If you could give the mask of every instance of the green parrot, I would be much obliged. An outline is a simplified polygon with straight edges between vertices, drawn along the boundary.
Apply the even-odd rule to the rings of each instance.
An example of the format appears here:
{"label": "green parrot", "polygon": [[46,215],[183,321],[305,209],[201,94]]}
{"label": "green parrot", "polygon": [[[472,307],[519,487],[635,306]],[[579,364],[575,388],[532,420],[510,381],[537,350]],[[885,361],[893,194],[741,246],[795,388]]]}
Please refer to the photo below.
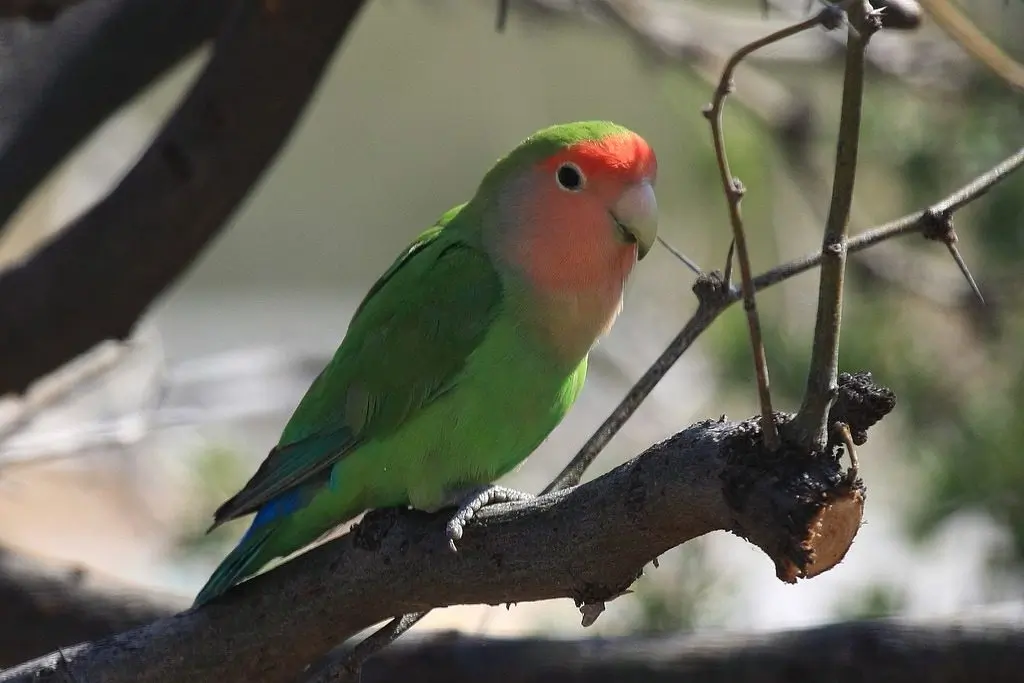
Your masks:
{"label": "green parrot", "polygon": [[408,247],[370,289],[356,311],[333,358],[313,382],[284,429],[280,439],[245,487],[217,509],[211,529],[233,519],[256,512],[249,529],[214,572],[194,602],[203,605],[278,557],[290,555],[368,509],[406,505],[429,512],[457,507],[446,532],[452,550],[466,524],[483,505],[529,498],[528,494],[489,485],[524,461],[561,421],[583,388],[589,352],[620,312],[625,284],[635,264],[651,249],[657,236],[656,156],[641,136],[612,122],[590,121],[551,126],[530,135],[486,174],[471,200],[448,211]]}

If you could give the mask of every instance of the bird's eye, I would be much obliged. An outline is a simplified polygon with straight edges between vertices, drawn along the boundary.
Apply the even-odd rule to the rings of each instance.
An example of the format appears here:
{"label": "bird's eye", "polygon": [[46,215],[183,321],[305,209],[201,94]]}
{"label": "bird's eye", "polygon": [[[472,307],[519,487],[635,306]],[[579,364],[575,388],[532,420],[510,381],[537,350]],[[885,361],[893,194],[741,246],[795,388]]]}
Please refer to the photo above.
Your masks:
{"label": "bird's eye", "polygon": [[569,163],[564,163],[556,170],[556,179],[560,187],[565,190],[572,192],[580,191],[584,186],[585,180],[581,170],[575,164]]}

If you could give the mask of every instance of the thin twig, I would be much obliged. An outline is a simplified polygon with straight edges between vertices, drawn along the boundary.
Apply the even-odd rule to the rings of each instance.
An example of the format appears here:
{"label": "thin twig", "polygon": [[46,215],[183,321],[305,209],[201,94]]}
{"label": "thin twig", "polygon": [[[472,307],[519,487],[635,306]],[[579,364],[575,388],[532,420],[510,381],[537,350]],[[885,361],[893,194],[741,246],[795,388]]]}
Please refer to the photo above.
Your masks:
{"label": "thin twig", "polygon": [[62,647],[57,647],[58,661],[56,669],[62,679],[68,683],[79,683],[70,669],[67,658]]}
{"label": "thin twig", "polygon": [[[1024,146],[990,170],[928,208],[902,217],[863,232],[847,241],[847,252],[859,252],[892,238],[913,233],[923,233],[932,219],[933,214],[952,213],[984,195],[993,187],[1024,165]],[[817,267],[822,262],[822,253],[819,251],[775,267],[753,279],[756,290],[762,290]]]}
{"label": "thin twig", "polygon": [[827,24],[834,15],[834,8],[828,7],[811,18],[770,34],[739,49],[727,61],[722,73],[711,104],[703,111],[710,124],[714,149],[723,188],[726,197],[735,248],[735,254],[739,265],[742,291],[752,351],[761,412],[761,423],[765,445],[772,451],[780,444],[777,427],[774,422],[767,364],[752,280],[752,272],[745,237],[740,207],[744,189],[739,180],[731,174],[725,147],[722,115],[726,98],[733,88],[733,74],[740,62],[755,51],[799,33]]}
{"label": "thin twig", "polygon": [[343,657],[329,662],[305,683],[359,683],[362,667],[367,659],[390,644],[429,613],[425,611],[396,617],[359,643]]}
{"label": "thin twig", "polygon": [[849,15],[849,25],[840,120],[831,200],[822,243],[822,261],[813,345],[804,398],[793,424],[795,435],[800,444],[808,450],[819,452],[824,449],[827,437],[827,413],[834,399],[838,368],[838,350],[840,334],[847,249],[847,233],[856,175],[864,83],[865,53],[871,35],[881,27],[867,0],[854,4]]}
{"label": "thin twig", "polygon": [[680,250],[673,246],[669,242],[659,235],[656,240],[663,245],[674,257],[682,263],[697,276],[701,275],[703,271],[695,261],[690,258]]}

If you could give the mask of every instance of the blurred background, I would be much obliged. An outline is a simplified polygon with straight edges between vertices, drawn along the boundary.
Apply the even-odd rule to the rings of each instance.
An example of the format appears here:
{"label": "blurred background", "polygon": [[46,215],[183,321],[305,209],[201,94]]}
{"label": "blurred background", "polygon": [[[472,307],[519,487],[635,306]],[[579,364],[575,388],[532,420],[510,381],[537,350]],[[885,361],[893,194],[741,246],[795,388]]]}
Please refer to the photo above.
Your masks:
{"label": "blurred background", "polygon": [[[616,3],[618,15],[587,16],[570,1],[514,2],[505,32],[495,33],[495,2],[479,0],[376,0],[366,8],[285,150],[214,245],[152,309],[129,344],[103,346],[40,384],[25,400],[0,403],[0,545],[49,561],[70,562],[101,575],[189,600],[243,529],[236,523],[204,536],[214,508],[242,485],[273,444],[306,387],[334,351],[361,296],[401,248],[447,208],[468,198],[486,168],[528,134],[553,122],[607,117],[642,133],[658,152],[662,235],[705,268],[722,268],[731,234],[704,117],[723,55],[803,15],[804,1],[778,2],[765,20],[757,2],[640,1]],[[1024,175],[1018,173],[956,217],[961,249],[985,292],[989,306],[980,308],[942,246],[911,235],[851,258],[840,369],[869,371],[898,394],[898,406],[858,454],[869,493],[864,525],[844,563],[812,581],[782,585],[767,557],[738,538],[718,532],[667,553],[586,634],[652,633],[696,628],[766,630],[877,615],[944,616],[987,606],[1024,614],[1024,422],[1016,415],[1024,395],[1024,314],[1017,288],[1024,280]],[[1024,143],[1024,98],[977,64],[928,20],[918,31],[879,34],[872,43],[853,233],[923,207],[969,181]],[[818,249],[829,193],[841,79],[843,34],[818,30],[769,49],[741,67],[725,121],[732,170],[748,188],[743,207],[755,271]],[[594,352],[591,375],[576,409],[507,484],[535,492],[559,471],[694,311],[693,275],[660,248],[638,268],[617,326]],[[32,198],[0,245],[0,262],[17,261],[99,197],[129,168],[201,68],[205,51],[159,82],[97,132]],[[697,420],[757,413],[743,310],[735,306],[688,352],[597,461],[589,476],[601,473]],[[777,409],[796,410],[809,355],[818,278],[808,273],[759,296]],[[421,628],[453,627],[477,634],[582,633],[579,614],[569,599],[501,609],[483,606],[436,610]],[[964,0],[962,9],[1007,53],[1024,58],[1024,3]]]}

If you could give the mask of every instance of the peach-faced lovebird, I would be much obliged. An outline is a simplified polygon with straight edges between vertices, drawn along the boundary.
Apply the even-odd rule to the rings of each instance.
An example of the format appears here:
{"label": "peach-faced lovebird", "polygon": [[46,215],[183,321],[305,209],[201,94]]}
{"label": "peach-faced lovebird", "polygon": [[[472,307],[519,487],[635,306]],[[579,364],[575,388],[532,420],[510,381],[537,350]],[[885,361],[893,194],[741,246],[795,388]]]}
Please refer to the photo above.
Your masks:
{"label": "peach-faced lovebird", "polygon": [[652,248],[657,235],[656,158],[648,144],[634,132],[610,122],[577,122],[546,128],[527,138],[487,173],[470,201],[448,211],[408,247],[372,287],[356,311],[336,353],[310,387],[284,429],[280,439],[245,487],[216,511],[213,526],[255,512],[251,526],[196,597],[196,604],[206,603],[274,559],[292,554],[367,509],[407,505],[427,511],[458,507],[446,531],[452,549],[475,512],[488,504],[529,498],[528,494],[488,485],[520,464],[562,420],[583,387],[589,350],[619,315],[626,281],[636,263]]}

